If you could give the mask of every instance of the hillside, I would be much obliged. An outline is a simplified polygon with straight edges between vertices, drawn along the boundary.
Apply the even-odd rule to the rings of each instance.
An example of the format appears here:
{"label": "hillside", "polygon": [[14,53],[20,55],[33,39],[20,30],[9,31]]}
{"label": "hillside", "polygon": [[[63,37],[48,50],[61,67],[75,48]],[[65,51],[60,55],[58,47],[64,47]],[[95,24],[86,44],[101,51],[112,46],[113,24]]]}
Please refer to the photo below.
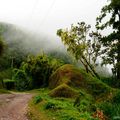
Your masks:
{"label": "hillside", "polygon": [[12,24],[6,23],[0,23],[0,33],[4,38],[5,42],[7,42],[8,46],[12,47],[14,45],[18,46],[19,49],[23,49],[24,52],[35,53],[39,53],[41,49],[42,50],[46,51],[51,50],[51,51],[54,50],[60,46],[56,43],[58,42],[53,39],[55,38],[50,37],[52,38],[47,37],[47,35],[41,34],[43,33],[38,34],[25,30],[24,29]]}
{"label": "hillside", "polygon": [[[49,89],[47,88],[43,88],[31,91],[38,94],[32,99],[32,100],[29,105],[30,109],[29,114],[30,118],[37,120],[41,119],[42,120],[46,119],[46,120],[50,120],[54,118],[56,120],[106,120],[113,119],[114,116],[120,114],[119,107],[119,97],[120,93],[119,90],[115,89],[112,88],[96,78],[93,77],[84,70],[80,68],[81,69],[79,69],[74,66],[70,64],[65,64],[57,69],[55,72],[53,72],[49,80]],[[45,117],[43,116],[47,116],[47,119]],[[117,104],[118,106],[115,105]]]}

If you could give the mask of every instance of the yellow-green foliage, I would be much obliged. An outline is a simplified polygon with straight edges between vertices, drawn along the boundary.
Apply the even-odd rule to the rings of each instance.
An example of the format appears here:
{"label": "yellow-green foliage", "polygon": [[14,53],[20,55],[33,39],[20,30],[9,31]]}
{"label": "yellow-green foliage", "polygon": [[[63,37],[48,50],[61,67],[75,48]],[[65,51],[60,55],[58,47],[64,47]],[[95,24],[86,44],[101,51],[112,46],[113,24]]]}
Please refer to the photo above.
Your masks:
{"label": "yellow-green foliage", "polygon": [[50,91],[49,95],[52,97],[61,97],[72,98],[77,96],[78,94],[78,92],[72,88],[65,84],[61,84],[63,85],[60,85],[51,91]]}
{"label": "yellow-green foliage", "polygon": [[112,89],[105,84],[96,78],[93,77],[89,74],[84,71],[85,70],[79,69],[77,68],[72,65],[67,64],[65,65],[64,65],[56,70],[51,76],[49,82],[49,88],[53,89],[54,88],[55,88],[60,85],[64,83],[70,86],[71,87],[78,89],[83,89],[89,93],[96,97],[97,96],[101,95],[101,94],[105,93],[105,94],[110,92],[111,90]]}

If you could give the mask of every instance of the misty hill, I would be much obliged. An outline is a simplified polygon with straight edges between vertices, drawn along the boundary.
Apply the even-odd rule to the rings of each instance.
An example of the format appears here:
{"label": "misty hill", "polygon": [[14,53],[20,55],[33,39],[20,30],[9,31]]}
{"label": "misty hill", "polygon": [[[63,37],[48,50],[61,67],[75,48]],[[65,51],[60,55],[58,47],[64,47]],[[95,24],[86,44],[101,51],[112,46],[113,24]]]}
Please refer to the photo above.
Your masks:
{"label": "misty hill", "polygon": [[20,48],[26,50],[23,52],[37,53],[41,51],[42,50],[47,51],[51,51],[57,48],[58,49],[63,49],[63,45],[61,44],[60,43],[58,39],[58,41],[51,37],[46,35],[40,34],[38,34],[24,30],[22,29],[24,28],[21,28],[12,24],[2,23],[0,23],[0,29],[3,29],[0,32],[1,32],[3,36],[5,41],[7,42],[8,46],[11,46],[16,44],[16,45],[20,44],[19,45]]}
{"label": "misty hill", "polygon": [[31,32],[19,27],[12,24],[2,23],[0,23],[0,33],[2,36],[4,40],[6,46],[2,58],[0,58],[0,62],[4,64],[2,64],[0,65],[0,69],[5,68],[12,65],[12,61],[14,58],[14,64],[19,66],[21,62],[25,59],[25,57],[32,54],[34,55],[39,54],[39,53],[44,51],[46,53],[54,57],[59,58],[63,60],[67,63],[69,63],[71,61],[69,56],[66,51],[64,47],[60,41],[53,38],[49,36],[43,34],[39,34]]}

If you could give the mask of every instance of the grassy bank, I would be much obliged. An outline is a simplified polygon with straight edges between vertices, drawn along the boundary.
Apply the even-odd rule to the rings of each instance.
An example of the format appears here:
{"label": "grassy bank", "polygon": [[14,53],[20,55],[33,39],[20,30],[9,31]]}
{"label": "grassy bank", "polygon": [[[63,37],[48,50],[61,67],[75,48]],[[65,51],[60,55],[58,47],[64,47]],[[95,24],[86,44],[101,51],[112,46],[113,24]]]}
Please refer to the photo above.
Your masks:
{"label": "grassy bank", "polygon": [[38,94],[30,101],[29,106],[29,111],[28,115],[31,119],[32,120],[84,120],[96,120],[92,117],[92,113],[90,109],[93,109],[90,106],[90,104],[94,101],[88,97],[86,93],[86,97],[83,99],[82,100],[79,107],[75,106],[74,107],[75,99],[71,98],[53,98],[48,95],[49,94],[49,90],[47,89],[41,89],[33,91]]}

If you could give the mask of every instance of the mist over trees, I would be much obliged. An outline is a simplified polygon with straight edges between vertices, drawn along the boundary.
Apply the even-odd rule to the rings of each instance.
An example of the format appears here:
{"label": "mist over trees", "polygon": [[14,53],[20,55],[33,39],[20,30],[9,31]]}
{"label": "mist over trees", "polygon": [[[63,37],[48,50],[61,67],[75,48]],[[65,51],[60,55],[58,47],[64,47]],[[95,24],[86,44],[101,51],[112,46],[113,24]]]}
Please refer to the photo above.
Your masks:
{"label": "mist over trees", "polygon": [[[55,41],[52,37],[48,37],[41,34],[38,34],[40,35],[28,31],[11,24],[4,23],[0,23],[0,29],[1,29],[0,33],[1,35],[4,39],[5,45],[4,54],[0,58],[0,62],[4,64],[0,64],[1,67],[0,68],[1,70],[5,68],[5,69],[11,67],[13,61],[13,67],[19,67],[22,61],[26,59],[26,58],[29,54],[36,55],[43,52],[43,51],[51,56],[53,56],[57,58],[60,58],[66,61],[66,63],[71,62],[70,58],[71,59],[69,55],[67,55],[66,51],[63,45],[60,45],[56,43],[50,41]],[[1,49],[2,51],[2,47],[1,45]],[[1,44],[2,46],[2,41]]]}

